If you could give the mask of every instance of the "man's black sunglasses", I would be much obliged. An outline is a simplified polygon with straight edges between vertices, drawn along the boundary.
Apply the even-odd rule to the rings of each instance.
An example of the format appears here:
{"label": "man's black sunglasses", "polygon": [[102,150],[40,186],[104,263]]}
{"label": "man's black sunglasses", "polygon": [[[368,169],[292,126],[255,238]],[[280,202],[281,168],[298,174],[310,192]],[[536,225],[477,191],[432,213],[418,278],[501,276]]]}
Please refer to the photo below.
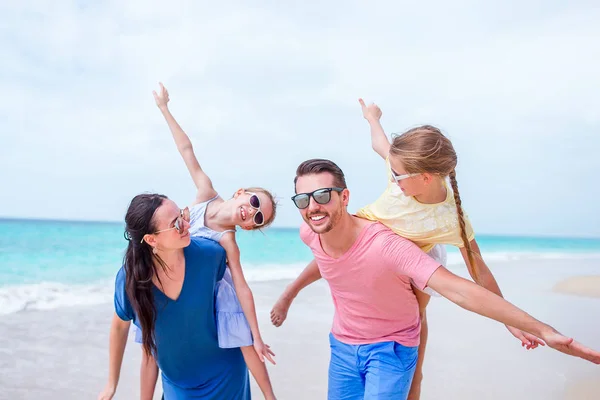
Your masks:
{"label": "man's black sunglasses", "polygon": [[323,205],[328,203],[331,199],[331,191],[342,192],[345,188],[335,187],[330,188],[322,188],[314,191],[310,193],[301,193],[297,194],[291,198],[296,206],[296,207],[300,209],[304,209],[308,207],[310,202],[311,197],[319,204]]}

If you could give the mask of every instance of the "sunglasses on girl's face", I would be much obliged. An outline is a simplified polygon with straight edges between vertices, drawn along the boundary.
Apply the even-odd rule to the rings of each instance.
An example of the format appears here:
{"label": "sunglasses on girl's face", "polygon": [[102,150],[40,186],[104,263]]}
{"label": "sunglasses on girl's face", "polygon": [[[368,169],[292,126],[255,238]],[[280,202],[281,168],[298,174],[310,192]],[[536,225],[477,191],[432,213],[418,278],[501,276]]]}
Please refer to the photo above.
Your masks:
{"label": "sunglasses on girl's face", "polygon": [[[154,232],[154,234],[158,234],[167,231],[174,230],[175,228],[179,234],[183,234],[185,226],[185,225],[184,221],[189,222],[190,220],[190,214],[188,206],[184,209],[180,210],[180,216],[176,219],[173,227],[161,230]],[[143,237],[141,241],[140,243],[143,243]]]}
{"label": "sunglasses on girl's face", "polygon": [[256,226],[261,226],[265,223],[264,215],[260,208],[261,206],[260,200],[258,196],[254,193],[247,192],[252,195],[251,196],[249,200],[249,204],[253,209],[257,210],[254,215],[253,217],[253,221]]}
{"label": "sunglasses on girl's face", "polygon": [[334,187],[329,188],[322,188],[309,193],[303,193],[297,194],[291,198],[298,209],[304,209],[308,207],[312,196],[316,203],[323,205],[328,203],[331,199],[331,192],[335,191],[339,193],[343,191],[345,188]]}
{"label": "sunglasses on girl's face", "polygon": [[420,175],[420,173],[416,173],[408,174],[397,175],[395,171],[394,170],[390,168],[391,176],[392,179],[390,180],[393,182],[399,183],[399,181],[415,176]]}

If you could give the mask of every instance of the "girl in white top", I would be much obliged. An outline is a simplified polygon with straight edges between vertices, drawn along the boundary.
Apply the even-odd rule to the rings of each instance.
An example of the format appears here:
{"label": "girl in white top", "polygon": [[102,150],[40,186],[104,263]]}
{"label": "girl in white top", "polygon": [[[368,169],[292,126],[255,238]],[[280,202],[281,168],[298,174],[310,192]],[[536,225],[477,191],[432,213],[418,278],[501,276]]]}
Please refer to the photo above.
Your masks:
{"label": "girl in white top", "polygon": [[[214,240],[223,246],[227,255],[227,267],[223,279],[217,283],[215,304],[217,316],[218,343],[221,348],[234,348],[239,347],[249,368],[266,399],[275,399],[264,361],[266,359],[275,364],[270,347],[263,342],[257,320],[253,294],[244,277],[240,261],[240,252],[235,239],[236,225],[245,230],[263,229],[273,222],[276,212],[276,203],[271,193],[263,188],[255,187],[240,189],[228,200],[221,198],[214,189],[210,179],[201,167],[196,157],[190,140],[168,109],[169,94],[161,82],[159,93],[153,92],[154,98],[170,129],[178,149],[197,188],[196,199],[184,216],[190,223],[190,235],[203,237]],[[144,356],[141,369],[142,392],[149,392],[148,388],[154,389],[157,373],[156,361]]]}

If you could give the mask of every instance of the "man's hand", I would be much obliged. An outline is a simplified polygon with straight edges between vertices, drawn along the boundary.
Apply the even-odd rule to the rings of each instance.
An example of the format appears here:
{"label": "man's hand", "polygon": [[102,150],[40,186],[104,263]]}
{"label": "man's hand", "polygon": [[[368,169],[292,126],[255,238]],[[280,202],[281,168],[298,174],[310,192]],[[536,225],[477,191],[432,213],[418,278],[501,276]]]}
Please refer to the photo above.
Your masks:
{"label": "man's hand", "polygon": [[167,108],[167,104],[169,101],[169,94],[167,90],[161,82],[159,82],[159,94],[155,91],[152,92],[157,106],[162,109]]}
{"label": "man's hand", "polygon": [[544,335],[543,338],[548,346],[556,350],[569,355],[579,357],[596,364],[600,364],[600,352],[591,349],[565,336],[554,330]]}

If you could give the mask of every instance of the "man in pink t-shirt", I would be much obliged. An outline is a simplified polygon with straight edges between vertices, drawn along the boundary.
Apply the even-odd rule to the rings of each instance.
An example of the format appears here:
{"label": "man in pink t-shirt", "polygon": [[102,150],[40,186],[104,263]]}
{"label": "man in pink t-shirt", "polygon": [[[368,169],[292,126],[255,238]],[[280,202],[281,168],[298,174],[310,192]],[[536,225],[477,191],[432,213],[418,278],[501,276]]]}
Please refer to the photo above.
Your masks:
{"label": "man in pink t-shirt", "polygon": [[380,223],[368,221],[349,214],[347,208],[350,193],[346,186],[344,174],[336,164],[328,160],[314,159],[303,162],[297,169],[295,181],[296,195],[292,197],[304,220],[299,232],[303,242],[311,248],[318,265],[312,264],[304,272],[307,282],[322,276],[329,284],[335,310],[333,326],[330,336],[331,354],[329,373],[328,398],[337,400],[380,399],[406,399],[416,366],[420,327],[419,309],[411,284],[422,290],[427,286],[461,307],[530,333],[542,339],[553,349],[600,364],[600,354],[560,334],[552,327],[537,320],[493,293],[469,281],[454,275],[419,249],[415,244],[395,234]]}
{"label": "man in pink t-shirt", "polygon": [[361,227],[348,250],[336,257],[332,257],[323,249],[320,235],[316,233],[305,222],[300,229],[301,239],[311,248],[318,264],[321,276],[328,281],[335,308],[332,332],[335,338],[349,344],[359,344],[394,341],[409,347],[419,346],[420,320],[418,304],[411,285],[411,280],[420,290],[424,289],[430,277],[441,265],[422,251],[412,242],[395,234],[382,224],[356,218]]}

